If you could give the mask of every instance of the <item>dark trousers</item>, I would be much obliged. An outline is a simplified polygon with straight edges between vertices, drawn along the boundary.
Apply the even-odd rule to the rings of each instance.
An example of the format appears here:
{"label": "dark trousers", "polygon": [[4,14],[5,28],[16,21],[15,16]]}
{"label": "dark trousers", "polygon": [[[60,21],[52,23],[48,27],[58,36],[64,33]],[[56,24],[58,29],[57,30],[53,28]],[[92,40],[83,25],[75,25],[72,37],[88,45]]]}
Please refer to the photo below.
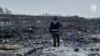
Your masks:
{"label": "dark trousers", "polygon": [[54,32],[53,34],[52,32],[53,39],[53,43],[54,47],[58,47],[57,46],[59,47],[60,45],[60,41],[59,32]]}

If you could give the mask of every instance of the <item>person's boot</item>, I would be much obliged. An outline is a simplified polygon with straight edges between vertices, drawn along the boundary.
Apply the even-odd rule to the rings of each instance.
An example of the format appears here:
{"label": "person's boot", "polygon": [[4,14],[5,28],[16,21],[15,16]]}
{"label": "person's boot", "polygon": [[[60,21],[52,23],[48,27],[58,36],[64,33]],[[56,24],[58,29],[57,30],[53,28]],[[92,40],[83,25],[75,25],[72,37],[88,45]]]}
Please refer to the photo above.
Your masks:
{"label": "person's boot", "polygon": [[60,44],[58,42],[58,47],[60,47]]}
{"label": "person's boot", "polygon": [[60,42],[58,38],[57,42],[57,46],[60,47]]}

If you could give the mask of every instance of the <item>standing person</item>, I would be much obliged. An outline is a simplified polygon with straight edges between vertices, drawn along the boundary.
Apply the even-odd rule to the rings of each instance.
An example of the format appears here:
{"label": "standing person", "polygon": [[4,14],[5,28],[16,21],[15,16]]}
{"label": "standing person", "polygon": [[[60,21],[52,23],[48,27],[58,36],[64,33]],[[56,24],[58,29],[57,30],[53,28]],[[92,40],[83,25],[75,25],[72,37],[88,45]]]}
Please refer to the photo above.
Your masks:
{"label": "standing person", "polygon": [[53,37],[53,43],[54,47],[57,47],[58,46],[59,48],[60,44],[60,39],[59,35],[60,23],[57,18],[57,16],[54,16],[53,20],[50,24],[50,26],[49,30]]}

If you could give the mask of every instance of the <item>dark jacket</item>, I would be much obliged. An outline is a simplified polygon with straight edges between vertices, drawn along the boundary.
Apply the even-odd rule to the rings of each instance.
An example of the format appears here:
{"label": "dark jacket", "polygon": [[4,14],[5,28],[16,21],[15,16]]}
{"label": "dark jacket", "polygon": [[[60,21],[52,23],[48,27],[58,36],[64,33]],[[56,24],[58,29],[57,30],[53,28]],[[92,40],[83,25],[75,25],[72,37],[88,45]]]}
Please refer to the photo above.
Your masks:
{"label": "dark jacket", "polygon": [[60,27],[60,23],[58,21],[54,21],[50,23],[50,27],[49,30],[51,33],[54,32],[59,32]]}

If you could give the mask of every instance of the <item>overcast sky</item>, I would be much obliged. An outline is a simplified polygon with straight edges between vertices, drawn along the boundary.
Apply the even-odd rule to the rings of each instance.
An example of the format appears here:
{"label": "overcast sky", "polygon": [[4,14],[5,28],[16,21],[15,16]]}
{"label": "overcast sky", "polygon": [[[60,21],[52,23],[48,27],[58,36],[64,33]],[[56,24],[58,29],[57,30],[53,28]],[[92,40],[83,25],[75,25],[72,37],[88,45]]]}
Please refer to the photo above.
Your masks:
{"label": "overcast sky", "polygon": [[[78,15],[84,17],[100,17],[100,0],[0,0],[0,6],[2,7],[6,7],[11,10],[13,10],[11,11],[15,14],[23,14],[36,15],[40,15],[44,13],[52,14],[55,15],[55,14],[60,15],[66,16],[69,15]],[[97,11],[95,13],[91,11],[90,6],[91,8],[92,4],[95,4],[97,7]]]}

